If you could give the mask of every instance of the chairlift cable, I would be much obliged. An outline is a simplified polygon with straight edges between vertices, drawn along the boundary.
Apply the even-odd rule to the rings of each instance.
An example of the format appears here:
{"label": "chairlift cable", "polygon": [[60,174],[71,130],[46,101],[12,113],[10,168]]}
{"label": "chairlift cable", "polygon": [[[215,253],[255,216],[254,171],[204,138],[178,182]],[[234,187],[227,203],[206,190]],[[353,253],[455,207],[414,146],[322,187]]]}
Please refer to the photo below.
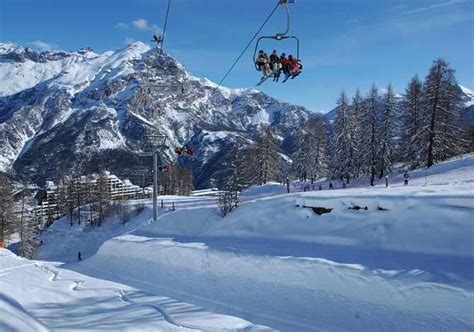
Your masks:
{"label": "chairlift cable", "polygon": [[273,9],[269,15],[254,35],[248,43],[240,54],[236,59],[223,77],[218,84],[212,91],[208,99],[209,99],[213,96],[216,91],[222,84],[228,76],[233,69],[237,64],[248,49],[255,39],[259,34],[266,24],[270,19],[276,11],[281,3],[280,0]]}
{"label": "chairlift cable", "polygon": [[163,50],[163,45],[165,37],[166,29],[169,15],[171,0],[168,0],[167,11],[166,10],[165,22],[163,28],[162,38],[161,43],[161,50]]}

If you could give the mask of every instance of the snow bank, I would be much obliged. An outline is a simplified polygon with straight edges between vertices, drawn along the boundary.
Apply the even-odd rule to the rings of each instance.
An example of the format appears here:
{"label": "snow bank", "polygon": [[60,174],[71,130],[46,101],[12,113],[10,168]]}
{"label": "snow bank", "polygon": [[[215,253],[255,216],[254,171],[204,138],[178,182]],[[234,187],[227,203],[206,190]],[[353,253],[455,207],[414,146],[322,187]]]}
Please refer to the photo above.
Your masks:
{"label": "snow bank", "polygon": [[473,294],[462,290],[437,284],[416,282],[400,279],[393,283],[394,273],[367,270],[359,265],[338,264],[323,259],[250,255],[240,252],[214,250],[201,243],[179,243],[172,240],[126,235],[106,242],[94,256],[80,264],[78,270],[91,268],[103,278],[115,278],[119,275],[122,282],[138,287],[152,287],[167,295],[221,312],[236,315],[243,318],[286,331],[318,331],[322,330],[355,331],[406,330],[431,331],[467,331],[471,329]]}
{"label": "snow bank", "polygon": [[[299,193],[247,202],[242,204],[224,219],[219,218],[214,208],[195,210],[181,210],[169,215],[158,223],[150,225],[140,230],[148,235],[164,236],[171,235],[176,236],[181,235],[192,236],[253,238],[291,240],[377,249],[388,249],[406,252],[429,253],[459,256],[474,256],[474,245],[473,241],[474,225],[472,221],[474,193],[468,190],[447,193],[429,189],[421,190],[410,188],[400,188],[396,190],[379,189],[369,190],[355,189],[343,191],[330,191]],[[302,206],[332,208],[332,212],[321,216]],[[348,209],[357,206],[368,209],[356,210]]]}
{"label": "snow bank", "polygon": [[261,197],[266,197],[286,193],[287,191],[286,185],[283,185],[279,183],[274,182],[270,182],[264,185],[256,185],[252,186],[241,193],[241,197],[245,199],[249,198],[253,199]]}

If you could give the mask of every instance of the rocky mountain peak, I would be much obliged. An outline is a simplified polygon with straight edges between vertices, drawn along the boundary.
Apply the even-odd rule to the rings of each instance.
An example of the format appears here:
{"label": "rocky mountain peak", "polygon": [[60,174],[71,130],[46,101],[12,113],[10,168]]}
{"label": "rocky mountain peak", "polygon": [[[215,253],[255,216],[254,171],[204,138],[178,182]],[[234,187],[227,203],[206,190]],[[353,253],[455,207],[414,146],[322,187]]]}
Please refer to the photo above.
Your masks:
{"label": "rocky mountain peak", "polygon": [[[38,52],[6,44],[0,44],[0,171],[7,171],[12,169],[22,178],[40,183],[53,178],[59,168],[80,169],[86,160],[98,167],[102,166],[121,176],[130,177],[140,168],[152,166],[148,157],[142,155],[150,146],[149,133],[158,131],[167,135],[170,147],[193,145],[196,152],[194,159],[181,161],[194,170],[197,187],[205,186],[216,171],[222,179],[225,175],[223,165],[233,143],[238,139],[250,144],[261,124],[272,124],[279,135],[284,152],[291,153],[291,142],[301,122],[320,115],[310,112],[303,107],[282,103],[255,89],[231,89],[220,87],[208,79],[193,76],[174,58],[138,41],[116,51],[97,54],[90,49],[67,53]],[[165,162],[177,161],[173,148],[162,152],[161,159]]]}

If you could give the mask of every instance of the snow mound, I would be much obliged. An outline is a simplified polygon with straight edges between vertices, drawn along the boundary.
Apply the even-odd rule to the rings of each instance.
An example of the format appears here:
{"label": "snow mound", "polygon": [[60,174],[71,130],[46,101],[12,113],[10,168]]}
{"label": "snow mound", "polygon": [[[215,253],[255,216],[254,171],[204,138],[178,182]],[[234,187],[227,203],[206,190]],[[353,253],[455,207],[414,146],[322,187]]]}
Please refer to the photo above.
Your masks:
{"label": "snow mound", "polygon": [[271,182],[268,183],[263,185],[255,185],[241,192],[241,197],[248,198],[246,197],[252,198],[263,197],[286,193],[287,190],[286,185],[282,185],[281,183]]}
{"label": "snow mound", "polygon": [[[213,208],[201,209],[200,211],[182,210],[168,216],[158,223],[141,229],[149,234],[164,235],[193,235],[211,237],[256,238],[290,240],[323,244],[343,245],[352,247],[394,250],[406,252],[426,253],[474,257],[474,245],[472,239],[474,228],[472,222],[474,193],[468,190],[455,193],[443,193],[430,190],[420,191],[409,188],[401,188],[395,192],[383,189],[312,192],[281,196],[243,203],[224,219],[220,219]],[[331,213],[318,215],[309,207],[320,207],[332,209]],[[279,189],[280,185],[250,189],[250,191]]]}

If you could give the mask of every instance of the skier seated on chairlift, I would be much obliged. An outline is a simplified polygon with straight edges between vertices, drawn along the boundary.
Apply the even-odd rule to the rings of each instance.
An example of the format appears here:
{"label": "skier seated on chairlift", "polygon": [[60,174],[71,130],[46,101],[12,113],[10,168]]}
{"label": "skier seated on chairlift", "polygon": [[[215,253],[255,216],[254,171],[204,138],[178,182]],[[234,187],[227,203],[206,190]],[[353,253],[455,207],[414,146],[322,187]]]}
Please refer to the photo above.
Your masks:
{"label": "skier seated on chairlift", "polygon": [[286,57],[286,53],[282,53],[280,57],[280,62],[282,70],[286,77],[287,76],[288,76],[290,72],[289,67],[288,58]]}
{"label": "skier seated on chairlift", "polygon": [[270,60],[267,54],[262,50],[260,50],[259,53],[259,55],[256,61],[257,62],[256,64],[258,68],[262,73],[263,77],[265,77],[271,74],[273,72],[272,71],[270,67]]}
{"label": "skier seated on chairlift", "polygon": [[299,60],[292,57],[294,56],[290,55],[289,54],[288,60],[288,64],[289,76],[290,74],[291,78],[294,78],[300,74],[302,69],[302,66]]}
{"label": "skier seated on chairlift", "polygon": [[178,156],[187,155],[191,157],[193,156],[193,151],[192,147],[177,147],[175,150],[175,152]]}
{"label": "skier seated on chairlift", "polygon": [[272,55],[271,53],[270,58],[271,68],[274,74],[274,79],[272,80],[278,82],[279,79],[282,66],[281,62],[276,50],[273,50]]}

